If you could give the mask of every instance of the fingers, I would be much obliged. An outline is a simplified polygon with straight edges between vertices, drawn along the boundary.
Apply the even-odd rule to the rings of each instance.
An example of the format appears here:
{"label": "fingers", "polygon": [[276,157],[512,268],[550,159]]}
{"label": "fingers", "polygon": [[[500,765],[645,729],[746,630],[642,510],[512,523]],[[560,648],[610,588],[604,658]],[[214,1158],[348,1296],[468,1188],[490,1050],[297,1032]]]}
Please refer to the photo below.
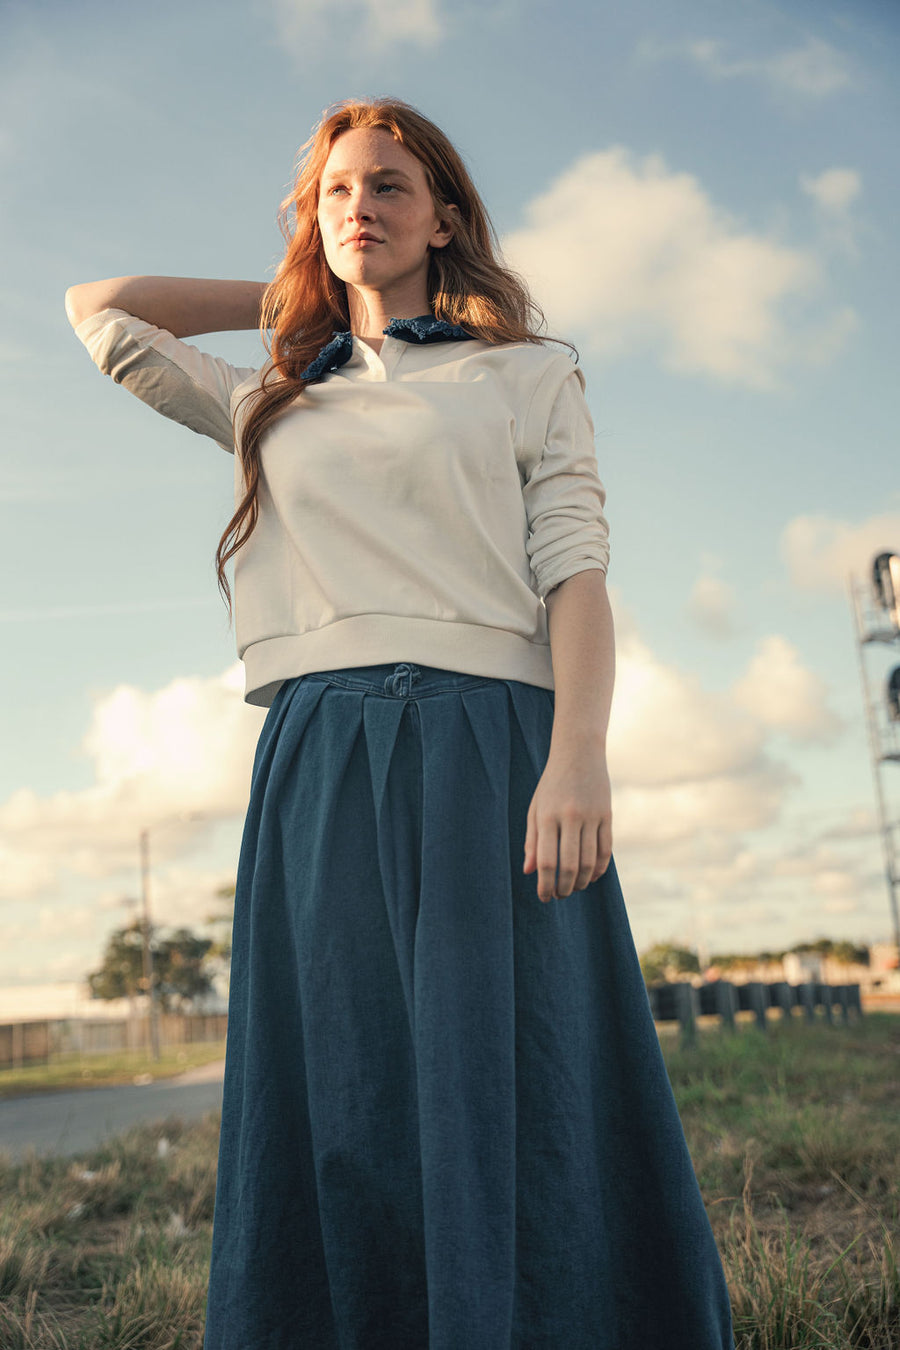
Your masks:
{"label": "fingers", "polygon": [[536,846],[537,838],[536,815],[533,799],[527,815],[527,825],[524,849],[524,861],[523,872],[527,874],[534,870],[536,863]]}
{"label": "fingers", "polygon": [[525,872],[530,872],[536,864],[538,872],[537,888],[539,897],[543,902],[566,897],[576,891],[581,891],[605,874],[612,856],[611,820],[604,819],[597,830],[586,829],[577,822],[558,822],[552,819],[539,826],[536,820],[530,820],[526,844]]}
{"label": "fingers", "polygon": [[597,850],[596,863],[591,876],[591,881],[595,881],[607,871],[612,855],[612,834],[611,821],[608,817],[602,821],[597,834]]}
{"label": "fingers", "polygon": [[581,867],[581,849],[583,824],[576,819],[567,818],[562,821],[559,836],[559,869],[555,892],[557,898],[567,897],[573,889],[577,889],[576,883]]}
{"label": "fingers", "polygon": [[573,888],[575,890],[584,890],[596,877],[596,868],[598,864],[598,847],[599,831],[586,828],[582,831],[581,842],[580,867]]}
{"label": "fingers", "polygon": [[538,895],[541,900],[546,902],[555,897],[556,876],[558,861],[558,828],[555,821],[541,823],[538,832],[536,855],[538,872],[537,885]]}

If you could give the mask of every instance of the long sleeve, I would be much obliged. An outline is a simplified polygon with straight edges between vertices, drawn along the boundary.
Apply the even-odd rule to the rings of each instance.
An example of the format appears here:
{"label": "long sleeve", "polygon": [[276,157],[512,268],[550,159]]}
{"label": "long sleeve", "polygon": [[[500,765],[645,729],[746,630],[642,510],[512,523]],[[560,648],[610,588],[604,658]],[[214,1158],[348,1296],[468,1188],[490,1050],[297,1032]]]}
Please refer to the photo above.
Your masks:
{"label": "long sleeve", "polygon": [[74,330],[99,369],[161,414],[215,440],[224,450],[234,452],[230,398],[239,386],[258,374],[254,367],[236,367],[223,359],[204,352],[166,331],[118,309],[106,309],[86,319]]}
{"label": "long sleeve", "polygon": [[544,423],[540,410],[541,395],[537,395],[538,408],[531,418],[532,435],[543,422],[543,446],[540,454],[528,473],[523,489],[529,533],[526,547],[541,598],[566,578],[581,571],[596,567],[606,573],[610,556],[608,523],[603,511],[607,495],[598,474],[592,421],[584,395],[584,381],[581,372],[562,357],[562,379],[559,364],[552,366],[546,377],[555,393]]}

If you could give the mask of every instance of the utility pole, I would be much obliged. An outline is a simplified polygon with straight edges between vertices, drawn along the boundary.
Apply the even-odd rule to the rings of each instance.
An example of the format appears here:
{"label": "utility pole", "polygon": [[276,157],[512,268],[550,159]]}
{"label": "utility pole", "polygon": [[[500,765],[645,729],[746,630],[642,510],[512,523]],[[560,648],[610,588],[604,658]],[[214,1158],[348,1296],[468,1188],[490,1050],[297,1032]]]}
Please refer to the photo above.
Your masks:
{"label": "utility pole", "polygon": [[[143,827],[139,834],[140,854],[142,919],[142,966],[143,982],[148,998],[151,1049],[154,1060],[160,1060],[159,1002],[154,972],[149,893],[150,889],[150,870],[149,845],[150,827]],[[190,811],[156,822],[153,827],[155,831],[179,822],[202,820],[205,814],[200,811]]]}
{"label": "utility pole", "polygon": [[149,901],[149,829],[145,828],[140,831],[140,849],[142,916],[142,966],[144,987],[149,1001],[148,1006],[151,1048],[153,1060],[160,1060],[160,1044],[158,1006],[153,966],[152,935]]}
{"label": "utility pole", "polygon": [[871,589],[850,576],[849,587],[854,619],[868,736],[875,788],[894,943],[900,961],[900,907],[897,902],[900,891],[900,860],[895,834],[900,822],[890,820],[884,781],[885,767],[892,762],[900,766],[900,699],[896,694],[900,680],[900,665],[895,668],[889,677],[887,689],[880,694],[872,688],[864,654],[873,650],[875,644],[894,650],[900,660],[900,555],[883,552],[873,560]]}

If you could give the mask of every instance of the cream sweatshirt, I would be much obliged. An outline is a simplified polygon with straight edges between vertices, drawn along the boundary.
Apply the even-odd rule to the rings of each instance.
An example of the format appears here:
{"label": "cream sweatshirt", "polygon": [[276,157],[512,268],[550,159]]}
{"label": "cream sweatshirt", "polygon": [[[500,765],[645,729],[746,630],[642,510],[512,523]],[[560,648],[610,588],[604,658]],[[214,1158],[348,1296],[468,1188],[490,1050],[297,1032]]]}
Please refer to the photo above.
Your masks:
{"label": "cream sweatshirt", "polygon": [[[493,345],[469,338],[429,317],[390,323],[380,353],[348,333],[322,351],[319,381],[309,384],[264,436],[260,446],[259,520],[250,539],[235,556],[234,601],[237,650],[245,665],[247,702],[268,707],[283,681],[308,672],[403,661],[554,688],[544,596],[561,581],[585,569],[607,570],[609,552],[604,489],[598,473],[583,377],[566,352],[540,344]],[[234,452],[233,410],[266,368],[237,367],[121,310],[107,308],[75,328],[97,366],[153,408]],[[243,496],[239,454],[234,457],[235,501]],[[238,445],[243,411],[237,407]]]}

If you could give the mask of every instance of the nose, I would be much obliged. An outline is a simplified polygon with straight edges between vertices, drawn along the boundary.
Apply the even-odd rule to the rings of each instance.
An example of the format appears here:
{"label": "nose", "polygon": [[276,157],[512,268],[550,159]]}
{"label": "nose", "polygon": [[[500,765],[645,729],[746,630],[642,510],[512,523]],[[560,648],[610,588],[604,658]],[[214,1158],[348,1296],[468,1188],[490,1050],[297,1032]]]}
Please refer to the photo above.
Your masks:
{"label": "nose", "polygon": [[375,214],[370,196],[364,190],[358,190],[347,199],[346,218],[348,223],[357,222],[368,222],[374,220]]}

